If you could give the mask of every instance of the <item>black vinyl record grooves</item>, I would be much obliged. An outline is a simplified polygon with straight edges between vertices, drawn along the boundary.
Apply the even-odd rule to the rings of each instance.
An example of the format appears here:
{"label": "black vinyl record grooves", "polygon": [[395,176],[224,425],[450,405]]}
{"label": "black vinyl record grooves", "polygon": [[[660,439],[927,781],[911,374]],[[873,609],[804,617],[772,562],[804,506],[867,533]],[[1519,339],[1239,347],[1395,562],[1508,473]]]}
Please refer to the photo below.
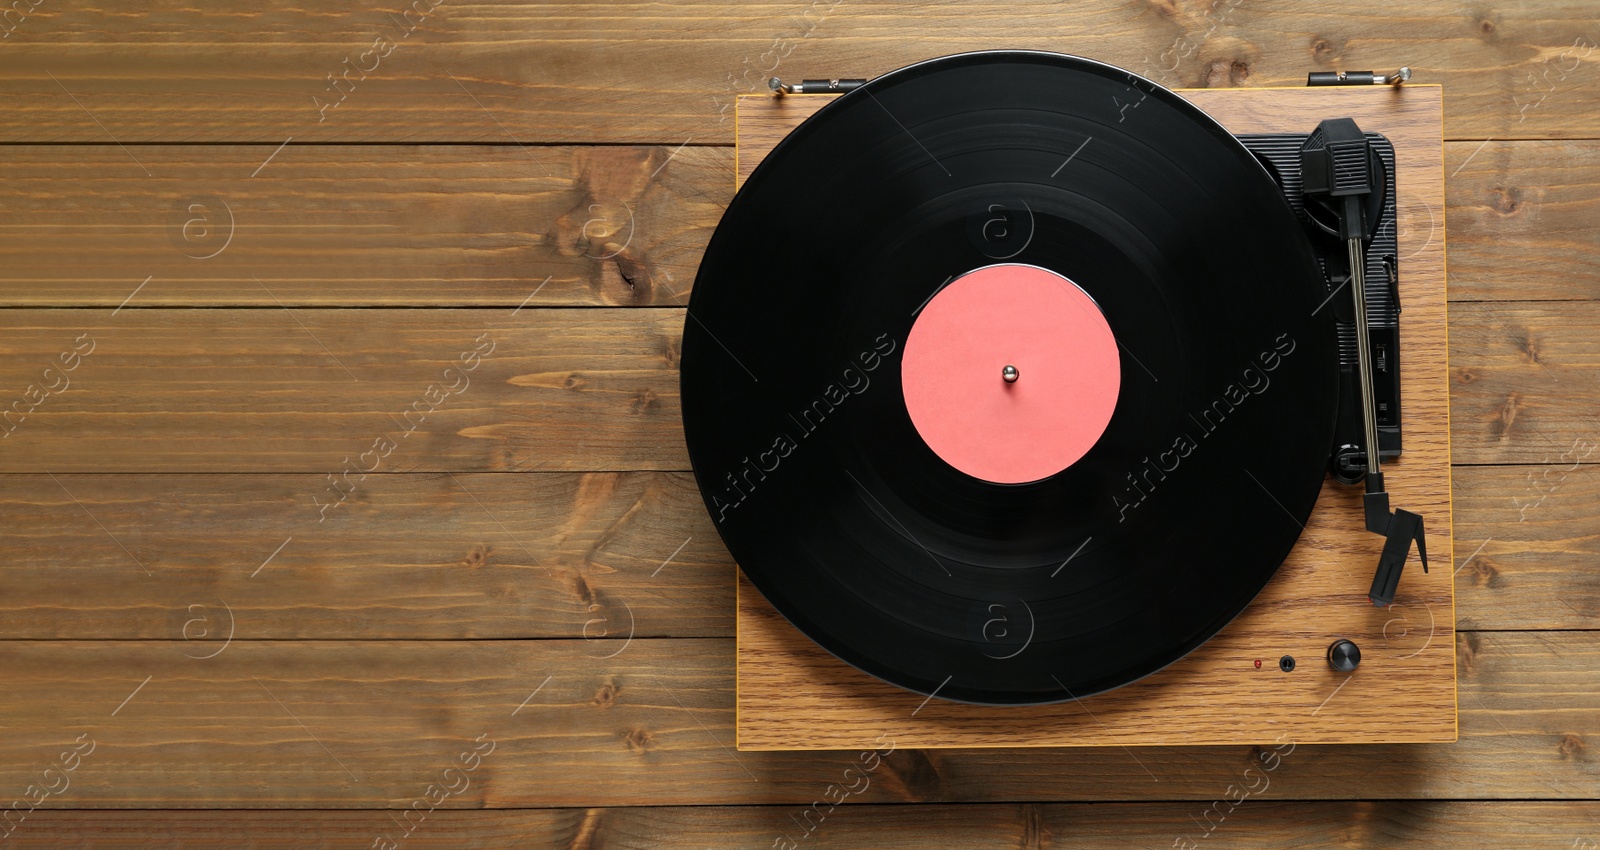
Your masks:
{"label": "black vinyl record grooves", "polygon": [[[732,201],[706,250],[685,321],[681,363],[683,416],[690,458],[713,521],[743,570],[779,612],[826,650],[867,673],[919,693],[982,704],[1031,704],[1072,699],[1124,685],[1174,662],[1214,635],[1255,597],[1293,547],[1322,487],[1335,418],[1337,357],[1332,311],[1306,236],[1266,169],[1212,118],[1165,88],[1112,66],[1060,54],[1005,50],[945,57],[891,72],[825,106],[775,147]],[[901,387],[901,355],[918,310],[951,278],[996,263],[1029,264],[1070,278],[1100,306],[1121,350],[1121,387],[1109,426],[1084,457],[1053,476],[1027,484],[994,484],[963,474],[932,452],[911,422]]]}

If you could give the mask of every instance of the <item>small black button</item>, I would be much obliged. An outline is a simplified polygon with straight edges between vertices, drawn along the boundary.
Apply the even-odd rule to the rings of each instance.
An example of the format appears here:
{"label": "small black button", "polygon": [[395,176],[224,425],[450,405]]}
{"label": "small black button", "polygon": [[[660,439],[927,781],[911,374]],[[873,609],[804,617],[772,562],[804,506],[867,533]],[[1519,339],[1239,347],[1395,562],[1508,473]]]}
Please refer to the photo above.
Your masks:
{"label": "small black button", "polygon": [[1280,658],[1279,665],[1280,669],[1284,672],[1290,672],[1294,670],[1296,663],[1294,658],[1289,655],[1285,655]]}
{"label": "small black button", "polygon": [[1353,672],[1359,665],[1361,656],[1359,648],[1355,643],[1347,639],[1339,639],[1330,645],[1327,654],[1327,659],[1330,667],[1336,671],[1346,673]]}

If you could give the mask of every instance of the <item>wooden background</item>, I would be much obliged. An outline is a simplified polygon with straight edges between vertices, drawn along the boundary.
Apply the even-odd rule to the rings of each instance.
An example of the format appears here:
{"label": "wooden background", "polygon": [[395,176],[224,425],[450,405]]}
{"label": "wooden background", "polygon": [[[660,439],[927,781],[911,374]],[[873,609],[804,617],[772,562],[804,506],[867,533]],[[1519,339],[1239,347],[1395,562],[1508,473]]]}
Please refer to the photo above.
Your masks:
{"label": "wooden background", "polygon": [[[0,439],[0,796],[17,846],[773,847],[785,835],[803,847],[1600,847],[1600,414],[1600,228],[1600,16],[1590,0],[1539,3],[1051,2],[536,3],[80,3],[20,0],[0,13],[0,403],[13,412]],[[806,837],[799,816],[858,762],[858,753],[733,753],[733,568],[686,473],[675,376],[683,309],[700,252],[732,190],[732,100],[767,76],[873,75],[928,56],[993,46],[1081,52],[1179,87],[1291,85],[1311,70],[1412,69],[1445,87],[1447,210],[1428,211],[1429,226],[1448,227],[1460,742],[1442,745],[1153,748],[894,752]],[[406,438],[403,412],[433,408]],[[1219,823],[1216,804],[1255,789]],[[1242,777],[1273,764],[1269,786]]]}

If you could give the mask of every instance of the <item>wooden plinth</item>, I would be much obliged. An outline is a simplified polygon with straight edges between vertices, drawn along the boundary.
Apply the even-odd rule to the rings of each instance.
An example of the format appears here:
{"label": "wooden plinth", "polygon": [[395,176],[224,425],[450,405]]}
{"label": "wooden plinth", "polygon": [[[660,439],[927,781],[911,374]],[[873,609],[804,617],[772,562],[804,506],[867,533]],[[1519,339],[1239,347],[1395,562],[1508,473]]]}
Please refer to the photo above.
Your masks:
{"label": "wooden plinth", "polygon": [[[1081,700],[1043,707],[984,707],[932,699],[889,685],[842,663],[795,629],[738,572],[737,649],[737,743],[740,750],[872,749],[882,737],[911,748],[1012,747],[1258,743],[1386,743],[1454,741],[1457,733],[1448,403],[1441,89],[1437,86],[1185,90],[1179,92],[1236,133],[1306,132],[1324,118],[1346,116],[1390,139],[1396,150],[1402,306],[1404,457],[1384,469],[1394,504],[1425,515],[1433,571],[1424,575],[1413,555],[1393,607],[1378,610],[1364,598],[1383,540],[1362,530],[1359,489],[1328,482],[1298,546],[1256,600],[1212,640],[1170,667],[1121,689]],[[751,96],[738,98],[736,180],[741,182],[780,139],[834,96]],[[1364,658],[1355,674],[1336,673],[1322,660],[1327,646],[1339,637],[1359,644]],[[1299,660],[1293,673],[1278,670],[1284,654]]]}

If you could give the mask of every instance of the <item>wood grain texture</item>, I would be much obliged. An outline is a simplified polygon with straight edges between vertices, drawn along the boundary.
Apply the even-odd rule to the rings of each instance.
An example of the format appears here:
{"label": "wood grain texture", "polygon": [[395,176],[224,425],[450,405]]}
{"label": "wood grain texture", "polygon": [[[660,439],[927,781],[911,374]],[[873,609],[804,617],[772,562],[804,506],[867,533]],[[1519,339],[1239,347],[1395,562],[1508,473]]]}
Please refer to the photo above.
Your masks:
{"label": "wood grain texture", "polygon": [[[0,417],[0,471],[292,471],[340,475],[342,481],[317,490],[323,502],[359,489],[359,471],[686,469],[677,393],[677,363],[684,310],[294,310],[284,307],[235,310],[13,310],[0,315],[8,331],[0,345],[0,385],[9,388]],[[460,363],[475,352],[487,354],[463,375]],[[76,365],[65,374],[51,367],[64,355]],[[382,439],[397,444],[363,459]]]}
{"label": "wood grain texture", "polygon": [[0,608],[0,638],[152,638],[192,640],[196,657],[221,648],[227,638],[262,640],[301,638],[377,639],[576,638],[731,635],[733,591],[726,578],[731,559],[711,524],[689,473],[598,473],[574,474],[400,474],[369,477],[347,504],[322,522],[311,499],[329,486],[321,475],[19,475],[7,477],[0,519],[9,556]]}
{"label": "wood grain texture", "polygon": [[173,0],[159,0],[132,12],[95,6],[45,4],[15,26],[0,57],[0,91],[13,111],[0,142],[282,142],[535,142],[731,143],[731,98],[760,88],[770,72],[790,77],[872,76],[934,56],[976,49],[1025,48],[1071,51],[1128,68],[1170,87],[1303,85],[1307,71],[1415,69],[1418,80],[1450,86],[1449,138],[1594,138],[1597,124],[1585,94],[1597,81],[1599,28],[1588,0],[1560,0],[1532,5],[1424,10],[1379,2],[1315,8],[1288,0],[1243,4],[1096,1],[1065,6],[1045,0],[1002,4],[973,0],[934,4],[824,0],[784,3],[605,4],[424,1],[422,16],[408,3],[371,6],[345,0],[315,5],[279,0],[263,8],[201,9]]}
{"label": "wood grain texture", "polygon": [[[1450,251],[1450,295],[1453,301],[1550,300],[1594,300],[1600,297],[1600,203],[1600,142],[1533,141],[1509,143],[1496,141],[1485,143],[1457,143],[1446,146],[1447,201]],[[1425,225],[1419,209],[1415,226]]]}
{"label": "wood grain texture", "polygon": [[1513,620],[1536,629],[1600,629],[1600,572],[1593,567],[1600,555],[1600,480],[1593,465],[1600,439],[1591,438],[1567,447],[1567,463],[1508,467],[1458,467],[1454,470],[1456,623],[1460,629],[1522,628],[1508,624]]}
{"label": "wood grain texture", "polygon": [[[1374,609],[1365,598],[1383,540],[1364,533],[1359,491],[1329,481],[1293,552],[1250,606],[1201,647],[1156,673],[1108,693],[1049,706],[980,706],[933,699],[909,713],[904,705],[908,692],[874,678],[833,657],[782,618],[740,572],[738,580],[738,744],[741,749],[866,749],[882,733],[915,747],[1094,746],[1129,742],[1196,745],[1287,737],[1323,743],[1454,741],[1456,735],[1453,582],[1443,569],[1424,574],[1414,556],[1392,608]],[[1451,564],[1450,452],[1444,236],[1412,227],[1399,231],[1401,335],[1406,351],[1401,388],[1406,430],[1404,456],[1384,469],[1394,503],[1425,516],[1434,557]],[[1368,132],[1384,133],[1395,148],[1397,205],[1443,210],[1441,92],[1437,86],[1390,88],[1195,91],[1184,94],[1233,132],[1286,132],[1311,127],[1326,114],[1350,115]],[[822,96],[740,98],[738,168],[746,176],[786,131],[829,100]],[[1353,675],[1338,675],[1319,662],[1334,639],[1351,638],[1364,649],[1362,667]],[[1237,492],[1259,500],[1259,509],[1275,517],[1273,502],[1240,473]],[[1287,654],[1305,662],[1294,674],[1279,673],[1275,660]],[[1438,640],[1417,640],[1419,626]]]}
{"label": "wood grain texture", "polygon": [[[1208,831],[1193,823],[1210,808],[1203,803],[996,804],[898,806],[869,804],[813,809],[808,828],[802,806],[705,806],[476,811],[437,810],[418,820],[402,846],[474,849],[547,847],[598,850],[676,846],[707,849],[783,847],[780,836],[806,847],[914,850],[934,846],[1005,850],[1069,847],[1079,850],[1123,850],[1128,847],[1181,847],[1180,840],[1251,850],[1303,847],[1356,850],[1387,846],[1444,850],[1502,850],[1507,847],[1582,848],[1599,833],[1600,806],[1586,802],[1480,802],[1372,801],[1278,802],[1248,800],[1234,808],[1211,812]],[[176,812],[39,810],[8,839],[19,847],[107,847],[135,836],[164,847],[203,848],[226,846],[321,848],[367,846],[377,836],[397,837],[403,833],[383,811],[236,811]]]}
{"label": "wood grain texture", "polygon": [[[114,146],[15,146],[0,165],[0,239],[11,259],[0,274],[0,305],[119,306],[147,275],[153,277],[129,304],[152,306],[295,306],[516,306],[677,305],[687,303],[699,259],[732,191],[733,149],[692,144],[679,149],[629,147],[288,146],[252,179],[249,175],[274,151],[272,146],[143,146],[135,149],[140,160],[161,165],[153,184]],[[1556,142],[1455,142],[1444,146],[1450,251],[1450,297],[1452,301],[1590,300],[1600,296],[1600,229],[1592,226],[1600,193],[1600,140]],[[1444,231],[1444,212],[1418,202],[1400,208],[1400,231],[1435,238]],[[194,260],[219,248],[232,212],[237,239],[209,260]],[[202,232],[207,222],[184,223],[212,216],[220,227]]]}
{"label": "wood grain texture", "polygon": [[1600,387],[1600,340],[1593,331],[1600,322],[1600,302],[1575,302],[1455,304],[1451,309],[1452,438],[1455,462],[1566,464],[1565,455],[1586,442],[1600,441],[1600,421],[1592,402]]}
{"label": "wood grain texture", "polygon": [[733,190],[727,180],[731,153],[717,148],[442,146],[132,146],[128,149],[157,176],[145,176],[117,146],[9,146],[0,165],[0,241],[9,256],[0,278],[0,305],[137,306],[506,306],[613,306],[686,304],[701,252]]}
{"label": "wood grain texture", "polygon": [[[21,795],[80,733],[97,745],[49,808],[396,808],[409,806],[481,734],[497,745],[447,808],[778,803],[808,805],[858,759],[859,752],[734,752],[734,646],[729,639],[639,639],[624,641],[237,641],[210,659],[196,659],[186,641],[0,641],[0,663],[7,672],[7,699],[0,706],[0,785]],[[1284,758],[1263,799],[1593,799],[1600,768],[1586,748],[1600,733],[1594,690],[1575,686],[1575,674],[1600,666],[1600,632],[1485,632],[1460,634],[1461,740],[1455,744],[1298,746]],[[1269,736],[1257,746],[1127,747],[921,751],[901,744],[885,758],[859,802],[1118,800],[1141,798],[1215,800],[1250,767],[1272,761]],[[907,693],[906,713],[920,700]]]}
{"label": "wood grain texture", "polygon": [[[231,618],[239,624],[238,639],[366,639],[597,638],[625,634],[630,621],[639,637],[733,637],[732,560],[716,533],[689,473],[642,473],[398,474],[375,479],[351,511],[319,523],[309,496],[327,488],[323,475],[60,474],[7,476],[0,498],[0,528],[8,556],[4,594],[0,592],[0,639],[182,639],[186,625],[195,641],[221,645]],[[1600,480],[1590,467],[1551,466],[1464,466],[1453,469],[1457,622],[1462,629],[1600,629],[1600,574],[1589,568],[1600,555]]]}
{"label": "wood grain texture", "polygon": [[[1232,746],[924,751],[901,746],[801,847],[1172,847],[1446,847],[1587,849],[1600,842],[1597,698],[1600,496],[1587,446],[1600,440],[1591,354],[1597,285],[1600,52],[1600,23],[1587,0],[1477,5],[1120,2],[684,4],[445,3],[320,117],[312,98],[379,36],[399,37],[409,5],[273,0],[238,8],[163,0],[131,6],[31,0],[33,13],[0,19],[0,84],[9,116],[0,132],[0,300],[0,316],[0,411],[51,379],[42,370],[86,331],[100,345],[26,421],[0,418],[0,672],[0,781],[18,801],[81,732],[98,746],[5,843],[29,847],[375,846],[482,733],[496,741],[467,788],[405,838],[404,847],[769,847],[858,760],[858,752],[736,753],[731,563],[698,501],[676,420],[678,337],[687,288],[731,189],[734,100],[767,76],[867,75],[954,50],[1001,46],[1067,49],[1120,64],[1172,87],[1298,85],[1308,70],[1415,68],[1419,83],[1444,83],[1451,298],[1451,310],[1460,740],[1457,744],[1296,746],[1260,793],[1201,840],[1203,825],[1272,748]],[[372,443],[486,329],[501,347],[321,523],[312,498]],[[182,230],[187,203],[217,201],[234,213],[233,241],[207,260],[215,235]],[[1402,208],[1402,233],[1439,231],[1433,209]]]}

